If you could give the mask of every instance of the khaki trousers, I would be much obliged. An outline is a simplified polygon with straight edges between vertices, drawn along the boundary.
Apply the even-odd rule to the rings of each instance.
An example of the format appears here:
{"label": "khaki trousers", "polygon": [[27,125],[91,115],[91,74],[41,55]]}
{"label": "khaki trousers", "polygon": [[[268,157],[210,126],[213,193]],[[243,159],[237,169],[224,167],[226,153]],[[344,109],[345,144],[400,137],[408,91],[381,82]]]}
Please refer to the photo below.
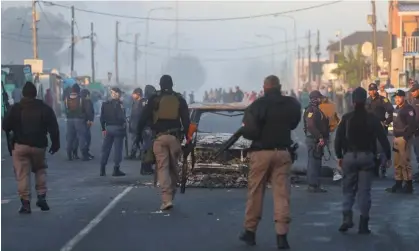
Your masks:
{"label": "khaki trousers", "polygon": [[173,197],[173,193],[175,192],[179,174],[178,171],[178,163],[180,155],[182,151],[180,142],[175,136],[169,135],[162,135],[155,139],[153,146],[153,151],[155,155],[156,161],[156,169],[158,181],[160,185],[162,194],[162,199],[163,203],[171,202]]}
{"label": "khaki trousers", "polygon": [[290,171],[292,163],[291,157],[289,151],[269,150],[259,151],[249,153],[250,161],[250,168],[248,178],[248,190],[245,217],[244,228],[249,231],[256,232],[258,224],[261,219],[262,214],[264,194],[267,183],[270,182],[272,186],[274,205],[274,217],[276,233],[282,235],[287,233],[289,228],[290,216]]}
{"label": "khaki trousers", "polygon": [[18,184],[18,193],[21,199],[26,200],[30,200],[31,196],[30,179],[31,181],[30,173],[33,172],[35,176],[35,188],[38,195],[46,194],[47,189],[46,182],[46,171],[45,152],[45,148],[38,148],[19,144],[15,144],[12,154],[14,169],[16,180]]}
{"label": "khaki trousers", "polygon": [[400,181],[411,181],[413,177],[412,176],[412,168],[410,162],[411,149],[412,145],[412,140],[410,140],[406,142],[403,138],[404,137],[396,137],[398,138],[394,138],[393,142],[394,160],[395,176],[395,180]]}

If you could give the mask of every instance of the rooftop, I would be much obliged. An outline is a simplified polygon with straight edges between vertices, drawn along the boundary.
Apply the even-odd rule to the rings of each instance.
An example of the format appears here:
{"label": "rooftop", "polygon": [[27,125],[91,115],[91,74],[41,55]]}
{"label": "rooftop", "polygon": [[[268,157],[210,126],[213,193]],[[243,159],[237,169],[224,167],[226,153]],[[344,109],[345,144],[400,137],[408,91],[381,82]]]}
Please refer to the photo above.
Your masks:
{"label": "rooftop", "polygon": [[[348,46],[361,45],[366,42],[372,42],[373,38],[373,32],[371,31],[357,31],[343,38],[342,39],[342,47]],[[387,47],[388,39],[388,35],[387,31],[377,31],[377,47]],[[336,41],[328,46],[326,50],[334,51],[338,51],[339,49],[339,41]]]}

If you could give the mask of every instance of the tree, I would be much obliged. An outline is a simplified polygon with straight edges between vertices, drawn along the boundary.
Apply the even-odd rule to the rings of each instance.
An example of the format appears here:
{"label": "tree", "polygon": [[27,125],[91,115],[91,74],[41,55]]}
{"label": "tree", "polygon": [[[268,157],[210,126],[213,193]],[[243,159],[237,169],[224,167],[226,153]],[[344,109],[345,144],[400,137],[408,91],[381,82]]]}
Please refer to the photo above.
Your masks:
{"label": "tree", "polygon": [[168,60],[163,68],[163,74],[168,74],[172,76],[175,85],[177,89],[182,91],[189,90],[195,90],[205,84],[206,78],[206,72],[204,68],[199,59],[193,56],[189,55],[177,55],[179,56],[172,57]]}
{"label": "tree", "polygon": [[[1,59],[3,64],[23,64],[24,59],[28,59],[33,58],[32,39],[32,31],[31,27],[32,19],[31,8],[23,7],[11,7],[2,10],[1,17],[1,26],[2,48]],[[39,11],[39,20],[37,24],[38,28],[38,57],[44,61],[44,68],[58,68],[63,65],[68,64],[69,53],[67,48],[71,45],[70,30],[70,24],[67,22],[62,14],[55,14]],[[74,55],[80,57],[79,52]]]}
{"label": "tree", "polygon": [[358,45],[355,50],[350,49],[345,56],[344,51],[338,55],[338,64],[337,68],[332,71],[332,73],[343,77],[350,87],[356,87],[360,86],[362,80],[364,80],[369,74],[370,64],[366,61],[366,57],[363,56],[362,53],[361,45]]}

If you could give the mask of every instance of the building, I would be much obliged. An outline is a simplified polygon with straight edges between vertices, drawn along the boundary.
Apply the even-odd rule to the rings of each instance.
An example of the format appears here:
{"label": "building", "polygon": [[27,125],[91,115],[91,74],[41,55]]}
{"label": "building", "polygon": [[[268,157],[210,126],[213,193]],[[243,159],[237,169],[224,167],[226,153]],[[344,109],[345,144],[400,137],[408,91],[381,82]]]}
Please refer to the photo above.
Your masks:
{"label": "building", "polygon": [[392,48],[391,55],[391,80],[394,85],[399,86],[406,86],[407,80],[409,78],[418,79],[419,68],[418,63],[415,57],[419,57],[419,31],[418,27],[419,19],[419,0],[413,0],[409,1],[405,0],[403,1],[389,1],[389,32],[391,35]]}

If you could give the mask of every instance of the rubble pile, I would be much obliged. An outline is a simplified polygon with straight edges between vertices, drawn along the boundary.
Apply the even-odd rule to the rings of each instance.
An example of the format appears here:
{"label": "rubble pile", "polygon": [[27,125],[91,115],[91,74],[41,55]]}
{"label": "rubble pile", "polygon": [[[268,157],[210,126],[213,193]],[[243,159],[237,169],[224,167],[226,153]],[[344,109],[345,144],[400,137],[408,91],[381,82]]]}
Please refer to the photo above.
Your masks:
{"label": "rubble pile", "polygon": [[205,173],[196,172],[188,175],[188,179],[186,185],[187,187],[204,188],[243,188],[247,187],[247,178],[241,173],[209,173],[211,174]]}

